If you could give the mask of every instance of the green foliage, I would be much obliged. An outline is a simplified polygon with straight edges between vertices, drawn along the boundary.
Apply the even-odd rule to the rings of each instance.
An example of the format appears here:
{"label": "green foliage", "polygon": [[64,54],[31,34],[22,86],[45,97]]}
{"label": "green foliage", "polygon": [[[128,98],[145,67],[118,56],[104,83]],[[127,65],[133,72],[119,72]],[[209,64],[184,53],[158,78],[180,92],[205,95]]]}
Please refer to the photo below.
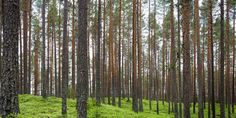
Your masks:
{"label": "green foliage", "polygon": [[[132,102],[127,102],[127,99],[122,99],[122,107],[120,108],[119,109],[116,105],[115,107],[111,105],[105,104],[101,104],[101,106],[96,106],[96,104],[95,100],[89,99],[88,106],[88,117],[91,118],[144,118],[172,118],[174,117],[173,113],[169,114],[168,113],[168,105],[166,102],[164,106],[160,103],[162,102],[159,103],[160,113],[159,115],[156,114],[155,109],[151,110],[149,110],[149,101],[147,100],[143,100],[144,112],[142,112],[136,113],[132,111]],[[46,98],[48,99],[44,99],[40,96],[26,95],[21,95],[19,96],[20,108],[20,113],[17,118],[61,118],[66,117],[61,115],[61,98],[51,97]],[[73,118],[77,117],[76,106],[76,100],[68,99],[67,101],[68,109],[67,118]],[[216,107],[216,115],[219,115],[219,104],[217,104]],[[197,110],[196,114],[191,114],[191,118],[197,118]],[[152,103],[155,107],[156,103],[156,102],[153,101]],[[205,110],[205,116],[207,116],[207,110]],[[236,117],[236,114],[232,114],[232,117]],[[196,111],[198,107],[199,106],[196,106]]]}

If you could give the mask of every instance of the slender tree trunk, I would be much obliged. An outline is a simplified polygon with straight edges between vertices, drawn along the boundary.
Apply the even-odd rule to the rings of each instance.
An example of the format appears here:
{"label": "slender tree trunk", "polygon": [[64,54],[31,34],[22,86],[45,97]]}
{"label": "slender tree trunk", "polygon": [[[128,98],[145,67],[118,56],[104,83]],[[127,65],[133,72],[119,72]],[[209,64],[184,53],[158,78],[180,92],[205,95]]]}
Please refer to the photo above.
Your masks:
{"label": "slender tree trunk", "polygon": [[122,2],[123,1],[119,0],[119,53],[118,56],[119,60],[118,64],[119,62],[118,71],[118,106],[121,107],[121,22],[122,18],[121,14],[122,6]]}
{"label": "slender tree trunk", "polygon": [[205,56],[204,52],[205,48],[204,43],[205,45],[205,25],[204,23],[202,30],[203,28],[202,32],[203,30],[203,39],[202,43],[203,41],[202,46],[202,50],[203,48],[202,53],[202,63],[203,61],[202,66],[202,71],[203,85],[203,95],[204,109],[206,108],[206,103],[205,105],[206,101],[206,92],[205,87],[206,89],[205,84],[205,66],[204,62],[205,60]]}
{"label": "slender tree trunk", "polygon": [[195,111],[196,107],[196,98],[197,100],[196,95],[196,38],[194,38],[196,34],[194,32],[193,37],[193,49],[194,47],[193,52],[193,112],[195,115],[196,109]]}
{"label": "slender tree trunk", "polygon": [[75,7],[74,4],[75,0],[73,0],[73,4],[72,19],[72,96],[73,100],[75,97],[75,28],[74,25],[75,27],[74,23],[75,25],[75,20],[74,19],[75,15],[74,11]]}
{"label": "slender tree trunk", "polygon": [[29,60],[28,65],[29,63],[28,68],[28,86],[27,89],[28,87],[28,92],[26,93],[31,94],[31,62],[32,64],[31,57],[32,53],[31,52],[31,39],[32,41],[31,36],[31,26],[32,12],[32,0],[30,0],[29,13],[28,11],[29,15],[29,48],[28,46],[29,50],[28,48],[29,54],[28,52],[29,58]]}
{"label": "slender tree trunk", "polygon": [[230,99],[231,101],[230,96],[230,51],[229,53],[230,49],[229,45],[230,43],[229,30],[230,26],[229,21],[229,8],[230,10],[229,6],[230,4],[229,2],[231,1],[227,0],[226,3],[226,28],[225,41],[226,45],[225,43],[226,51],[225,49],[226,53],[226,79],[225,77],[226,81],[226,99],[227,97],[226,101],[228,110],[228,118],[230,118],[231,115],[229,114],[231,114],[230,109],[230,101],[231,103]]}
{"label": "slender tree trunk", "polygon": [[220,8],[221,10],[221,17],[220,15],[221,21],[221,28],[220,43],[220,94],[221,92],[220,99],[220,116],[221,118],[225,118],[225,107],[224,103],[225,105],[224,100],[224,0],[221,0]]}
{"label": "slender tree trunk", "polygon": [[212,117],[215,118],[216,114],[215,116],[215,99],[214,84],[215,86],[214,81],[215,81],[214,78],[214,57],[213,52],[214,54],[213,49],[213,31],[212,26],[213,28],[212,24],[213,20],[212,19],[212,1],[210,0],[208,2],[209,7],[208,22],[208,51],[209,55],[208,64],[208,76],[209,74],[208,79],[209,79],[208,82],[210,82],[209,87],[208,94],[209,94],[208,98],[209,96],[209,102],[208,100],[209,104],[211,101],[212,113]]}
{"label": "slender tree trunk", "polygon": [[148,21],[148,52],[149,58],[148,56],[149,62],[149,70],[148,74],[149,74],[148,80],[149,78],[148,82],[149,81],[148,87],[149,91],[148,89],[149,101],[149,109],[152,110],[152,101],[151,103],[152,99],[152,78],[151,74],[152,76],[151,67],[152,65],[151,60],[152,56],[151,58],[151,17],[150,6],[151,8],[150,4],[151,4],[150,0],[149,1],[149,10],[148,14],[149,12]]}
{"label": "slender tree trunk", "polygon": [[[55,96],[58,96],[58,79],[57,75],[58,77],[57,72],[57,47],[56,38],[55,23],[55,18],[54,16],[53,18],[52,21],[53,19],[52,24],[53,33],[54,41],[54,51],[55,49],[54,54],[54,67],[55,71],[54,75],[55,79],[54,78],[55,84]],[[56,4],[55,2],[54,4]],[[55,16],[55,14],[53,15]]]}
{"label": "slender tree trunk", "polygon": [[[234,73],[235,69],[234,70],[235,65],[235,40],[233,40],[233,45],[232,43],[233,51],[233,63],[232,61],[233,65],[232,63],[233,67],[232,72],[233,70],[232,75],[232,113],[234,113],[234,104],[235,100],[234,102],[235,96],[235,89],[234,84],[235,80],[234,82],[235,74],[234,76],[235,71]],[[235,22],[236,10],[234,7],[234,11],[233,14],[234,12],[233,17],[233,39],[235,39]]]}
{"label": "slender tree trunk", "polygon": [[190,101],[189,97],[190,93],[189,91],[190,87],[190,83],[191,77],[190,72],[190,54],[189,37],[189,31],[190,31],[189,27],[190,15],[190,1],[188,0],[183,0],[182,12],[183,14],[183,20],[182,24],[183,28],[183,76],[183,89],[185,94],[183,95],[184,107],[184,118],[190,118]]}
{"label": "slender tree trunk", "polygon": [[103,91],[102,89],[103,93],[102,91],[103,96],[102,94],[103,98],[103,103],[105,103],[105,97],[106,93],[105,95],[106,91],[105,93],[106,88],[105,90],[106,86],[105,88],[106,84],[105,83],[107,79],[106,74],[106,0],[104,0],[104,8],[103,12],[104,10],[103,19],[103,66],[102,64],[103,68],[102,75],[103,83],[102,87]]}
{"label": "slender tree trunk", "polygon": [[136,27],[137,17],[136,12],[137,14],[136,10],[137,8],[136,4],[137,6],[137,1],[135,0],[133,0],[133,39],[132,43],[133,43],[132,47],[133,59],[133,77],[132,75],[133,79],[132,88],[133,86],[132,91],[132,109],[134,112],[138,112],[138,107],[137,92],[136,88],[137,86],[137,81],[136,66],[136,41],[137,43],[136,38],[137,32],[136,28],[138,27]]}
{"label": "slender tree trunk", "polygon": [[[89,90],[89,94],[88,94],[91,98],[92,94],[92,83],[91,70],[90,72],[91,67],[90,64],[91,66],[90,61],[90,47],[91,49],[90,44],[90,36],[89,38],[90,34],[91,31],[89,30],[90,26],[89,23],[90,25],[90,19],[89,17],[87,23],[88,21],[88,30],[87,34],[88,32],[87,37],[88,35],[87,39],[88,37],[87,42],[87,49],[88,47],[87,51],[88,49],[87,54],[88,58],[87,59],[88,69],[89,67],[88,71],[89,85],[90,85]],[[91,11],[92,7],[91,9],[92,6],[91,3],[92,2],[94,1],[90,0],[88,2],[88,14],[90,14],[92,10]]]}
{"label": "slender tree trunk", "polygon": [[51,34],[51,40],[52,38],[51,42],[51,46],[50,59],[50,83],[49,81],[50,85],[49,90],[49,95],[52,96],[52,95],[53,89],[52,91],[53,87],[53,77],[54,79],[53,74],[53,62],[54,54],[53,56],[54,52],[54,48],[53,50],[54,44],[54,33],[52,29]]}
{"label": "slender tree trunk", "polygon": [[101,31],[101,0],[99,0],[98,7],[98,13],[97,26],[98,24],[97,29],[97,38],[96,45],[97,43],[96,47],[97,45],[96,50],[97,48],[96,53],[96,104],[99,105],[101,104],[100,97],[101,97],[100,90],[101,85],[99,84],[101,83],[100,76],[100,47]]}
{"label": "slender tree trunk", "polygon": [[[115,105],[115,91],[114,87],[115,83],[114,75],[113,66],[113,17],[112,19],[113,15],[113,0],[110,0],[110,17],[109,32],[109,69],[110,67],[109,71],[110,75],[109,73],[109,78],[110,80],[108,81],[112,81],[112,105],[116,106]],[[107,93],[110,94],[110,91]],[[108,82],[109,86],[110,86],[110,85]],[[110,89],[110,87],[107,88]],[[109,98],[109,95],[108,96]]]}
{"label": "slender tree trunk", "polygon": [[41,73],[42,87],[41,85],[42,91],[42,95],[45,99],[47,97],[46,90],[46,83],[45,68],[45,39],[46,41],[45,34],[45,3],[46,5],[45,0],[43,0],[42,9],[42,52],[41,67]]}
{"label": "slender tree trunk", "polygon": [[[87,116],[87,110],[88,84],[88,70],[87,57],[88,59],[87,52],[87,48],[88,50],[86,43],[87,45],[87,4],[87,0],[79,0],[78,2],[79,6],[79,10],[78,17],[80,22],[79,23],[79,32],[78,41],[77,46],[78,44],[77,53],[77,74],[78,72],[77,79],[77,96],[78,94],[77,101],[78,99],[77,110],[78,118],[86,118]],[[79,60],[81,61],[78,61]]]}
{"label": "slender tree trunk", "polygon": [[21,23],[21,17],[20,19],[19,23],[20,21],[20,27],[19,25],[20,29],[19,27],[20,33],[20,37],[19,35],[20,39],[19,37],[20,41],[20,73],[19,71],[20,77],[19,76],[20,80],[19,78],[20,81],[19,87],[20,86],[19,90],[20,88],[19,93],[22,94],[23,92],[23,72],[22,74],[23,68],[23,58],[22,45],[22,36]]}
{"label": "slender tree trunk", "polygon": [[64,2],[64,12],[63,17],[64,15],[63,30],[63,49],[62,56],[63,54],[62,59],[62,82],[63,80],[62,87],[62,114],[66,114],[67,112],[67,96],[68,80],[68,42],[67,31],[67,27],[68,11],[68,1],[66,0]]}
{"label": "slender tree trunk", "polygon": [[178,103],[177,92],[177,88],[176,73],[176,55],[175,40],[174,22],[174,4],[173,0],[171,0],[170,3],[171,3],[170,6],[170,25],[171,29],[170,27],[171,33],[171,53],[170,62],[171,68],[170,66],[171,71],[171,75],[172,85],[171,84],[172,88],[173,99],[174,105],[174,114],[175,118],[178,118],[178,106],[177,101]]}
{"label": "slender tree trunk", "polygon": [[[128,43],[127,41],[128,45],[128,55],[127,59],[128,63],[127,61],[128,71],[129,69],[128,74],[128,81],[127,79],[128,83],[127,81],[128,87],[128,91],[127,89],[128,93],[127,92],[128,96],[128,100],[127,100],[129,103],[130,99],[130,93],[131,85],[130,87],[131,83],[130,85],[131,81],[131,74],[132,70],[131,69],[131,55],[132,55],[130,47],[131,47],[130,44],[131,46],[131,42],[130,33],[128,33]],[[128,15],[128,32],[130,32],[130,18]]]}
{"label": "slender tree trunk", "polygon": [[40,35],[39,32],[39,30],[36,35],[35,43],[34,54],[35,54],[34,57],[34,95],[39,95],[38,92],[39,78],[39,44],[40,46],[39,35]]}
{"label": "slender tree trunk", "polygon": [[194,36],[195,40],[197,43],[197,64],[198,80],[197,78],[198,82],[198,118],[204,118],[203,101],[202,88],[203,84],[202,75],[202,57],[200,43],[200,29],[199,25],[200,27],[199,20],[199,2],[200,1],[196,0],[194,2]]}
{"label": "slender tree trunk", "polygon": [[60,15],[61,11],[60,13],[61,9],[61,2],[59,2],[59,21],[58,28],[59,26],[58,37],[58,56],[59,54],[58,59],[59,57],[58,62],[59,60],[58,65],[58,90],[57,97],[61,97],[61,13]]}
{"label": "slender tree trunk", "polygon": [[179,91],[178,89],[179,93],[179,118],[182,118],[182,87],[181,72],[181,47],[179,46],[181,46],[180,42],[181,44],[180,39],[180,23],[181,25],[180,20],[180,0],[178,0],[178,9],[177,7],[178,13],[178,51],[177,55],[178,59],[178,71],[179,79],[178,77],[179,81]]}
{"label": "slender tree trunk", "polygon": [[27,48],[28,32],[28,0],[24,0],[23,3],[24,1],[23,5],[24,3],[23,18],[23,42],[24,46],[23,44],[24,48],[23,47],[24,55],[24,73],[23,71],[24,77],[23,75],[24,79],[24,92],[25,94],[28,93],[27,88],[28,88],[27,84],[28,86],[27,71],[28,68],[27,67],[28,62],[27,61]]}
{"label": "slender tree trunk", "polygon": [[[165,64],[166,58],[165,60],[166,51],[166,47],[165,49],[166,45],[166,38],[165,40],[166,37],[164,23],[164,19],[163,21],[163,25],[162,23],[163,27],[163,39],[162,54],[162,103],[164,106],[165,95],[165,91],[164,93],[165,89],[165,74],[166,76],[165,68]],[[163,3],[164,9],[164,10],[163,13],[164,11],[163,17],[165,17],[165,3]]]}
{"label": "slender tree trunk", "polygon": [[[138,43],[138,68],[139,88],[138,86],[139,90],[139,94],[138,92],[139,96],[139,106],[138,104],[139,108],[139,111],[142,112],[143,112],[143,105],[142,98],[143,100],[142,96],[143,98],[142,93],[143,95],[142,91],[142,87],[143,89],[142,84],[142,80],[145,79],[141,77],[142,73],[141,71],[142,61],[143,57],[142,59],[142,0],[140,0],[139,3],[139,23],[140,21],[139,26],[139,36],[138,40],[139,38]],[[156,110],[159,111],[158,109]],[[158,108],[158,104],[157,107]]]}
{"label": "slender tree trunk", "polygon": [[50,65],[51,67],[50,62],[50,18],[49,14],[50,16],[49,11],[49,0],[48,2],[48,7],[47,22],[47,65],[46,80],[46,86],[45,84],[46,88],[46,94],[47,96],[50,95],[49,88],[49,86],[50,82],[49,84],[50,80],[49,82],[50,76]]}
{"label": "slender tree trunk", "polygon": [[0,116],[1,114],[3,118],[11,117],[7,115],[13,114],[14,115],[18,113],[19,113],[19,106],[17,90],[16,86],[16,82],[18,79],[18,39],[19,41],[18,36],[20,15],[20,11],[19,7],[20,5],[18,0],[4,0],[2,4],[3,18],[3,30],[4,28],[3,35],[3,44],[2,65],[1,80],[0,87],[1,85],[0,104]]}

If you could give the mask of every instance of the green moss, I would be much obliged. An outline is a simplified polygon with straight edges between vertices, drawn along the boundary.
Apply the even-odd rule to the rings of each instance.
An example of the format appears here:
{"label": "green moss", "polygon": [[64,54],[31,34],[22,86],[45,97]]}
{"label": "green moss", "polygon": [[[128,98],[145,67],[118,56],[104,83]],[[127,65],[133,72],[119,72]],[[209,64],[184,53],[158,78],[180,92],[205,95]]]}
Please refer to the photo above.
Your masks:
{"label": "green moss", "polygon": [[[76,104],[76,100],[70,99],[67,100],[68,110],[67,116],[62,116],[61,113],[61,98],[51,97],[44,99],[40,96],[26,95],[21,95],[19,96],[20,106],[20,113],[17,118],[65,118],[63,117],[70,118],[75,118],[77,117]],[[99,107],[95,105],[95,101],[91,99],[89,99],[88,106],[88,117],[91,118],[172,118],[174,117],[173,113],[169,114],[168,113],[168,103],[166,103],[163,106],[161,102],[159,104],[160,113],[158,116],[156,113],[156,103],[154,100],[152,103],[152,110],[149,110],[149,101],[147,100],[143,100],[144,112],[142,112],[136,113],[132,111],[132,103],[131,101],[127,102],[127,99],[122,99],[122,107],[118,109],[118,106],[114,106],[106,104],[103,104]],[[192,112],[192,107],[191,110],[191,118],[197,118],[197,105],[196,108],[196,112],[194,115]],[[216,108],[216,115],[219,115],[219,106],[217,103]],[[207,107],[205,110],[205,116],[207,116]],[[236,115],[232,113],[232,117],[236,117]]]}

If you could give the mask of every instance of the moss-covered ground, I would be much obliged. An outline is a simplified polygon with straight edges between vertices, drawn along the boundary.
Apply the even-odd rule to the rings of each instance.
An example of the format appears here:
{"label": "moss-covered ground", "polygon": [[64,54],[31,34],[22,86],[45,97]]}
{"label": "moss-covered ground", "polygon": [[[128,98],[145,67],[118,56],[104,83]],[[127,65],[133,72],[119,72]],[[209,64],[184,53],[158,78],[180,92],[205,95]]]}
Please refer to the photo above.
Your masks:
{"label": "moss-covered ground", "polygon": [[[62,116],[61,113],[61,98],[51,97],[46,98],[48,99],[44,99],[40,96],[26,95],[21,95],[19,96],[20,108],[20,115],[19,113],[17,117],[22,118],[61,118],[65,117],[70,118],[75,118],[77,117],[76,106],[76,100],[70,99],[68,99],[68,111],[67,116]],[[114,106],[106,104],[102,104],[102,105],[98,107],[95,105],[95,101],[91,99],[89,99],[88,106],[88,117],[91,118],[174,118],[174,113],[168,114],[168,105],[166,102],[163,106],[161,100],[159,104],[160,113],[157,116],[156,109],[156,103],[154,100],[152,103],[152,109],[154,110],[149,110],[149,101],[147,100],[143,100],[144,112],[142,112],[136,113],[132,111],[132,103],[131,101],[127,102],[127,99],[122,99],[122,106],[120,109],[118,106]],[[197,106],[196,108],[196,112],[194,115],[191,107],[191,118],[197,118]],[[218,118],[219,116],[219,106],[217,103],[216,108],[216,114]],[[236,118],[236,114],[231,114],[232,118]],[[207,116],[207,107],[205,110],[205,116]]]}

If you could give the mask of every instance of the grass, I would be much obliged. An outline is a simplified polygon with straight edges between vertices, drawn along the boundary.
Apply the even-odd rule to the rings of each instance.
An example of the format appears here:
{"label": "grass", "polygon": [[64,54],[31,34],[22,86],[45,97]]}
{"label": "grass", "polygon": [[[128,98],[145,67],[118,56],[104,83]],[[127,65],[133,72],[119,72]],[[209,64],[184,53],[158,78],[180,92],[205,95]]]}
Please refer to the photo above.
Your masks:
{"label": "grass", "polygon": [[[62,116],[61,113],[61,98],[51,97],[44,99],[40,96],[26,95],[21,95],[19,96],[20,108],[20,113],[17,118],[61,118],[65,117],[70,118],[75,118],[77,117],[76,106],[76,100],[70,99],[68,99],[67,103],[68,107],[68,111],[67,116]],[[132,102],[127,102],[127,99],[122,99],[122,107],[118,109],[118,106],[114,106],[106,104],[102,104],[99,108],[95,105],[95,101],[91,99],[89,99],[88,106],[88,117],[91,118],[172,118],[174,117],[174,113],[168,114],[168,104],[162,105],[161,101],[159,104],[160,113],[158,116],[156,113],[156,103],[154,100],[152,103],[152,109],[154,110],[149,110],[149,101],[147,100],[143,100],[143,102],[144,112],[142,112],[136,113],[132,111]],[[192,107],[191,110],[191,118],[197,118],[197,105],[196,108],[196,112],[194,115],[192,112]],[[216,114],[218,118],[219,116],[219,106],[217,103],[216,108]],[[232,114],[232,118],[236,118],[236,114]],[[207,116],[207,109],[205,109],[205,116]]]}

